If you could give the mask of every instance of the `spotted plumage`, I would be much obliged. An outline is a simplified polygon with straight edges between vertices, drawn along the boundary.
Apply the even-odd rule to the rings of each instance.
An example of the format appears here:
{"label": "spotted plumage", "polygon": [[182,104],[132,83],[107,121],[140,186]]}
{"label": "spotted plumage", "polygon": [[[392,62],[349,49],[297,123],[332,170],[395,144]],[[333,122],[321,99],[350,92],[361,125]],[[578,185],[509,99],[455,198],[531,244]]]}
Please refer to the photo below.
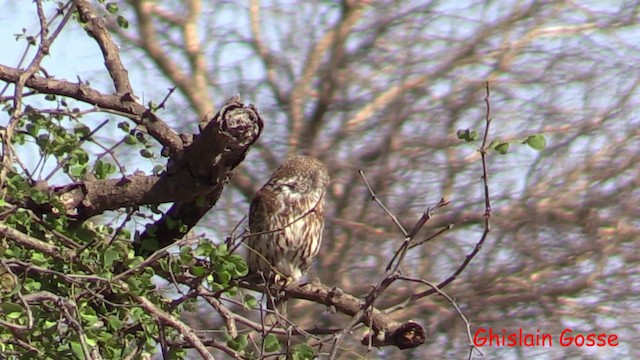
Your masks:
{"label": "spotted plumage", "polygon": [[250,273],[262,272],[267,279],[278,281],[298,281],[306,272],[319,251],[324,227],[324,201],[326,188],[329,183],[329,175],[323,163],[313,157],[297,156],[289,159],[276,169],[267,183],[257,192],[250,206],[249,219],[250,234],[245,241],[248,247],[247,258]]}

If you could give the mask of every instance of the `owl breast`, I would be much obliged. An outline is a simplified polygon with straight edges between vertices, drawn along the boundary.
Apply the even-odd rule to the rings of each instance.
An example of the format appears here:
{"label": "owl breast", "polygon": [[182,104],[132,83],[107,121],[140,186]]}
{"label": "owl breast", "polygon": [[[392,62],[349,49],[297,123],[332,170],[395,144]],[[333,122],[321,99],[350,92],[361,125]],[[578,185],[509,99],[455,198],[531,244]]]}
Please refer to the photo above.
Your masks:
{"label": "owl breast", "polygon": [[328,176],[325,167],[316,159],[300,156],[289,160],[276,170],[269,181],[256,195],[251,204],[249,218],[250,233],[246,242],[248,248],[247,262],[251,273],[262,272],[265,277],[286,279],[288,281],[297,281],[304,275],[319,252],[324,224],[324,205],[325,189],[328,182]]}

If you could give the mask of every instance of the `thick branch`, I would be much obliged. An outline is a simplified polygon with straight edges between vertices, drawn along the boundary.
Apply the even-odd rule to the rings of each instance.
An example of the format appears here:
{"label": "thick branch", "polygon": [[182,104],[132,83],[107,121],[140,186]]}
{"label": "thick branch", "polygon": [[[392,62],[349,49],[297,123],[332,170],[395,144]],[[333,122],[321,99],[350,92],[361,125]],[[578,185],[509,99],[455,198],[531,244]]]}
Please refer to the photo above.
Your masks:
{"label": "thick branch", "polygon": [[[412,321],[402,323],[394,321],[386,314],[373,307],[373,311],[363,311],[359,322],[373,330],[372,345],[379,347],[386,346],[395,346],[401,349],[412,348],[423,344],[426,339],[426,332],[422,326]],[[356,316],[365,306],[365,301],[335,288],[331,288],[321,284],[310,283],[302,286],[290,284],[282,289],[288,298],[304,299],[328,306],[333,306],[337,311],[350,316]],[[258,291],[264,291],[263,286],[243,283],[242,286]],[[368,344],[371,334],[367,334],[362,340],[362,344]]]}
{"label": "thick branch", "polygon": [[[141,235],[137,250],[139,251],[141,244],[149,250],[153,250],[170,245],[189,231],[215,204],[219,198],[224,186],[229,180],[235,167],[244,159],[249,148],[260,136],[263,125],[263,121],[255,108],[251,105],[245,107],[238,97],[234,97],[211,119],[201,133],[196,137],[191,145],[170,165],[166,176],[188,177],[192,178],[192,183],[184,183],[184,190],[194,192],[194,189],[206,189],[206,193],[197,193],[174,204],[164,217],[152,225]],[[157,239],[157,246],[144,246],[144,242],[149,239]]]}
{"label": "thick branch", "polygon": [[[246,107],[235,97],[216,116],[209,125],[177,159],[172,159],[168,170],[159,176],[135,173],[122,179],[90,180],[48,189],[59,197],[67,210],[67,214],[81,221],[106,211],[135,206],[154,205],[171,202],[179,203],[166,215],[172,216],[172,222],[179,221],[192,227],[217,200],[224,185],[231,175],[231,171],[243,160],[250,146],[259,137],[262,127],[262,120],[253,106]],[[179,234],[176,229],[171,230],[160,228],[170,232],[156,234],[163,244],[170,244]],[[33,204],[28,206],[37,212],[50,211],[50,207]]]}
{"label": "thick branch", "polygon": [[195,188],[184,189],[189,180],[189,177],[173,177],[149,176],[142,174],[135,174],[121,179],[97,180],[91,180],[55,188],[54,191],[60,198],[68,212],[68,214],[82,220],[109,210],[114,210],[126,207],[165,203],[188,197],[194,193],[207,191],[204,186],[200,189]]}

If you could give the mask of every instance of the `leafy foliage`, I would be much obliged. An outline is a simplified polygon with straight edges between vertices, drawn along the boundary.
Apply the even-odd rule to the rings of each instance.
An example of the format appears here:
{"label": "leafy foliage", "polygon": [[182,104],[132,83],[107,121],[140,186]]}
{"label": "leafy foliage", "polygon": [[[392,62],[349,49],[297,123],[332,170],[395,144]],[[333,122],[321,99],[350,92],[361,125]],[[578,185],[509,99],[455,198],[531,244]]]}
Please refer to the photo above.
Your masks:
{"label": "leafy foliage", "polygon": [[[195,300],[188,300],[176,306],[167,303],[157,290],[154,278],[156,271],[153,267],[143,266],[143,258],[134,255],[128,231],[87,222],[76,228],[65,215],[48,214],[39,216],[25,209],[17,209],[3,220],[5,225],[19,230],[33,239],[56,249],[49,253],[14,242],[3,240],[0,250],[3,259],[0,273],[2,302],[0,320],[27,330],[16,333],[8,327],[0,327],[0,338],[3,344],[2,352],[22,358],[54,359],[67,356],[71,358],[84,359],[83,352],[98,347],[104,359],[120,359],[135,353],[154,353],[159,333],[157,319],[137,303],[136,297],[146,297],[164,311],[176,317],[189,306],[193,305]],[[203,240],[193,249],[185,245],[179,252],[158,260],[157,266],[159,270],[200,278],[214,291],[224,290],[223,294],[236,294],[237,290],[230,283],[231,279],[245,275],[248,270],[243,258],[228,251],[226,245],[213,245],[209,240]],[[15,175],[10,178],[7,195],[17,202],[34,196],[34,191],[21,176]],[[178,340],[181,334],[173,329],[165,329],[166,340]],[[266,347],[277,351],[277,340],[269,338]],[[186,352],[172,348],[174,358],[181,358]],[[30,350],[16,344],[16,339],[29,345]],[[247,304],[255,307],[255,300],[247,297]],[[42,201],[54,200],[45,196]]]}

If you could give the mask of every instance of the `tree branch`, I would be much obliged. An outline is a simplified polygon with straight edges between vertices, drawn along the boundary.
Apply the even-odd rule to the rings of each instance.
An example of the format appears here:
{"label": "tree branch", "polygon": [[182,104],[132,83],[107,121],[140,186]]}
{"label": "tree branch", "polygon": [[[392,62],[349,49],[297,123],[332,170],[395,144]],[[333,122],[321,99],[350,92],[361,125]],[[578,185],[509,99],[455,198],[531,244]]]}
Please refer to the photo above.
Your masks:
{"label": "tree branch", "polygon": [[26,248],[36,250],[41,252],[56,259],[67,262],[74,258],[75,254],[72,250],[55,246],[25,234],[3,223],[0,223],[0,239],[5,238],[5,237],[17,243]]}
{"label": "tree branch", "polygon": [[[52,94],[69,97],[87,103],[94,105],[100,108],[114,110],[127,116],[137,124],[146,128],[149,134],[153,137],[168,150],[170,156],[183,150],[184,146],[183,142],[179,135],[151,111],[142,105],[125,96],[104,94],[81,82],[75,83],[64,80],[49,79],[34,74],[25,81],[26,86],[41,93]],[[0,80],[12,83],[17,83],[24,71],[14,68],[0,65]]]}
{"label": "tree branch", "polygon": [[[245,106],[237,96],[230,99],[210,121],[189,147],[170,165],[165,176],[190,177],[191,183],[181,183],[184,191],[194,191],[194,189],[207,189],[205,193],[196,193],[177,202],[172,207],[160,220],[148,227],[146,231],[141,235],[136,250],[153,250],[168,246],[183,236],[215,205],[221,194],[223,187],[231,178],[233,169],[244,159],[249,148],[260,136],[263,126],[263,121],[254,105]],[[146,240],[155,239],[158,243],[151,246],[142,246]]]}
{"label": "tree branch", "polygon": [[[412,321],[401,323],[393,320],[386,314],[374,307],[367,307],[365,301],[338,289],[329,287],[322,284],[311,283],[303,285],[291,284],[271,291],[284,291],[287,297],[307,300],[335,308],[339,312],[351,316],[355,316],[363,311],[361,316],[359,322],[373,330],[372,345],[377,347],[388,346],[395,346],[401,349],[413,348],[423,344],[426,339],[426,332],[422,326]],[[264,285],[257,285],[244,282],[240,286],[256,291],[265,292]],[[368,333],[362,340],[362,344],[368,344],[372,335]],[[367,310],[363,312],[366,306]]]}
{"label": "tree branch", "polygon": [[156,305],[144,297],[140,296],[134,296],[135,300],[139,303],[141,307],[157,318],[159,321],[176,329],[183,335],[189,344],[193,346],[204,359],[211,360],[215,359],[195,333],[192,328],[170,314],[157,307]]}
{"label": "tree branch", "polygon": [[121,61],[119,54],[118,48],[111,36],[108,32],[103,18],[97,15],[88,0],[73,0],[79,12],[81,20],[88,24],[86,29],[90,36],[94,38],[98,44],[103,54],[105,61],[105,65],[113,81],[117,94],[123,95],[128,94],[133,98],[133,91],[128,78],[128,73]]}

